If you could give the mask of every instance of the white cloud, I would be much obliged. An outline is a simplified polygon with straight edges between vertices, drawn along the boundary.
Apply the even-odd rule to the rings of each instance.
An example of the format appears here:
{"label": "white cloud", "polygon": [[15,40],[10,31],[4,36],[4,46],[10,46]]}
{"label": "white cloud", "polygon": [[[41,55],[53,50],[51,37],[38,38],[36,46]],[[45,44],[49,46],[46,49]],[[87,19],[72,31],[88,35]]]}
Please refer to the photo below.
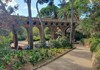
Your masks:
{"label": "white cloud", "polygon": [[66,2],[69,2],[69,0],[66,0]]}
{"label": "white cloud", "polygon": [[14,0],[11,1],[13,2],[9,2],[8,5],[9,6],[15,7],[13,6],[17,5],[17,2]]}

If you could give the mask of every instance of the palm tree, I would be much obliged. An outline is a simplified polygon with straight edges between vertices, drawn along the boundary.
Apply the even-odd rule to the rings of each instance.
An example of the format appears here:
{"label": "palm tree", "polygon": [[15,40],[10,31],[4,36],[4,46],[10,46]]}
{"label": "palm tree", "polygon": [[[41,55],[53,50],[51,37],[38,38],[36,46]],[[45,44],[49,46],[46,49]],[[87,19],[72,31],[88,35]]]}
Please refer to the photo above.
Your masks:
{"label": "palm tree", "polygon": [[41,3],[41,1],[37,0],[36,5],[37,13],[38,11],[39,20],[41,24],[41,29],[42,35],[41,33],[42,38],[41,36],[42,40],[41,41],[44,45],[45,43],[45,37],[44,30],[43,23],[41,19],[40,13],[38,7],[38,3],[42,4]]}
{"label": "palm tree", "polygon": [[73,0],[71,0],[72,5],[71,10],[71,21],[70,28],[71,26],[70,37],[70,42],[72,45],[73,39],[73,30],[74,32],[73,27],[73,14],[74,14],[73,10],[74,12],[73,7],[73,2],[74,4]]}
{"label": "palm tree", "polygon": [[[38,4],[41,4],[48,3],[49,1],[49,0],[37,0],[36,4],[37,12],[38,12],[39,20],[41,24],[41,29],[42,35],[41,33],[42,37],[42,40],[41,41],[44,45],[45,43],[45,37],[44,30],[43,23],[41,19],[40,13],[38,8]],[[51,2],[49,4],[53,1],[54,0],[50,0],[50,1]]]}
{"label": "palm tree", "polygon": [[32,23],[32,19],[31,6],[31,0],[23,0],[27,3],[28,9],[29,18],[28,16],[29,25],[28,30],[28,35],[29,41],[28,42],[31,50],[32,48],[33,50],[33,39],[32,26],[33,26]]}

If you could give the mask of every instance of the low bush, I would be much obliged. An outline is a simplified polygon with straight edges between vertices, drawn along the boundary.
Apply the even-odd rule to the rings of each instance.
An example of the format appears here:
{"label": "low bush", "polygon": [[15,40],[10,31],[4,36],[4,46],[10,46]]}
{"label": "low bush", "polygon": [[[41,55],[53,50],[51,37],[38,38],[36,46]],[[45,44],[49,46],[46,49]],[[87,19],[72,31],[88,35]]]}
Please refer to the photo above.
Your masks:
{"label": "low bush", "polygon": [[69,39],[65,37],[60,37],[62,38],[59,38],[55,40],[50,40],[50,45],[51,47],[60,48],[72,48],[72,46],[69,42]]}
{"label": "low bush", "polygon": [[45,39],[48,40],[50,40],[51,35],[50,37],[50,35],[45,35]]}
{"label": "low bush", "polygon": [[3,47],[3,49],[9,48],[8,47],[10,43],[10,41],[9,37],[1,36],[0,37],[0,51]]}
{"label": "low bush", "polygon": [[45,45],[44,44],[40,44],[40,48],[38,49],[29,50],[17,51],[18,50],[11,51],[10,49],[1,49],[3,47],[4,48],[4,47],[7,48],[7,47],[9,44],[9,38],[3,37],[0,36],[0,47],[1,51],[0,49],[0,70],[4,70],[6,67],[7,66],[11,65],[13,69],[14,70],[19,70],[25,63],[29,63],[29,62],[33,64],[33,65],[39,62],[53,57],[56,56],[64,51],[65,51],[65,48],[71,48],[73,47],[69,44],[69,40],[65,37],[60,38],[55,40],[51,40],[50,43],[52,45],[49,45],[54,47],[50,48],[46,49],[48,48],[44,48]]}
{"label": "low bush", "polygon": [[40,40],[40,36],[33,36],[33,40],[35,41],[39,41]]}
{"label": "low bush", "polygon": [[93,52],[97,52],[100,48],[100,39],[95,38],[97,39],[93,38],[91,44],[90,51]]}
{"label": "low bush", "polygon": [[96,56],[100,63],[100,49],[96,52]]}
{"label": "low bush", "polygon": [[17,70],[21,68],[25,63],[29,63],[29,62],[33,64],[34,65],[37,63],[46,59],[52,58],[53,57],[58,55],[56,54],[59,54],[63,52],[64,51],[66,50],[62,48],[56,49],[58,48],[51,48],[47,49],[43,48],[38,48],[40,49],[27,50],[19,51],[15,51],[17,50],[10,52],[4,52],[8,54],[4,54],[4,56],[0,57],[0,70],[4,70],[5,66],[10,65],[8,64],[12,65],[14,70]]}

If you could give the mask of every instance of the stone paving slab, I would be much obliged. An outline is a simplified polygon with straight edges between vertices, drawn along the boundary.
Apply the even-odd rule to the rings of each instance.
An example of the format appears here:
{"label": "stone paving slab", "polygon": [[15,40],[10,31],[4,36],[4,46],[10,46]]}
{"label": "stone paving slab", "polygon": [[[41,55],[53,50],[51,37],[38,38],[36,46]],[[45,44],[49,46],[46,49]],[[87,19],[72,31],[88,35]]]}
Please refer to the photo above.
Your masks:
{"label": "stone paving slab", "polygon": [[36,70],[91,70],[91,54],[89,50],[89,48],[83,47],[77,47],[76,49],[72,51],[67,54],[66,54],[58,59],[54,61],[49,64],[38,69]]}

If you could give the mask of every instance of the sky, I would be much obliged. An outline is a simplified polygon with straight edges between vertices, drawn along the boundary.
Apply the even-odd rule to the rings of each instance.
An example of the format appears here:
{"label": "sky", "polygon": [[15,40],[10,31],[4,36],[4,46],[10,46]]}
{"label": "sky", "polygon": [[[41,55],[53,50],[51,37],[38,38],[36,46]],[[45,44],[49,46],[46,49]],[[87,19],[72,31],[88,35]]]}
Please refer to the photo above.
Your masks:
{"label": "sky", "polygon": [[[24,1],[25,0],[11,0],[13,1],[8,4],[11,6],[13,6],[18,4],[19,6],[19,7],[15,14],[19,14],[21,16],[26,16],[27,18],[28,14],[28,10],[27,5]],[[37,0],[32,0],[31,9],[32,13],[32,17],[36,17],[37,16],[36,3]],[[44,3],[46,4],[40,5],[39,3],[39,10],[42,8],[47,6],[49,4]],[[54,3],[57,7],[58,5],[59,3],[60,5],[59,0],[54,0]],[[83,18],[87,15],[84,14],[79,18]],[[70,0],[65,0],[68,2]],[[91,1],[92,0],[90,0],[90,1]]]}
{"label": "sky", "polygon": [[[8,4],[12,6],[13,6],[17,4],[19,5],[19,8],[16,12],[16,14],[18,14],[22,16],[28,16],[27,4],[23,1],[25,0],[11,0],[13,1]],[[31,8],[32,12],[32,17],[36,17],[37,13],[36,6],[36,1],[38,0],[32,0]],[[47,6],[47,4],[42,4],[44,5],[39,5],[39,9],[40,9]],[[59,0],[54,0],[55,5],[57,6],[59,4]]]}

